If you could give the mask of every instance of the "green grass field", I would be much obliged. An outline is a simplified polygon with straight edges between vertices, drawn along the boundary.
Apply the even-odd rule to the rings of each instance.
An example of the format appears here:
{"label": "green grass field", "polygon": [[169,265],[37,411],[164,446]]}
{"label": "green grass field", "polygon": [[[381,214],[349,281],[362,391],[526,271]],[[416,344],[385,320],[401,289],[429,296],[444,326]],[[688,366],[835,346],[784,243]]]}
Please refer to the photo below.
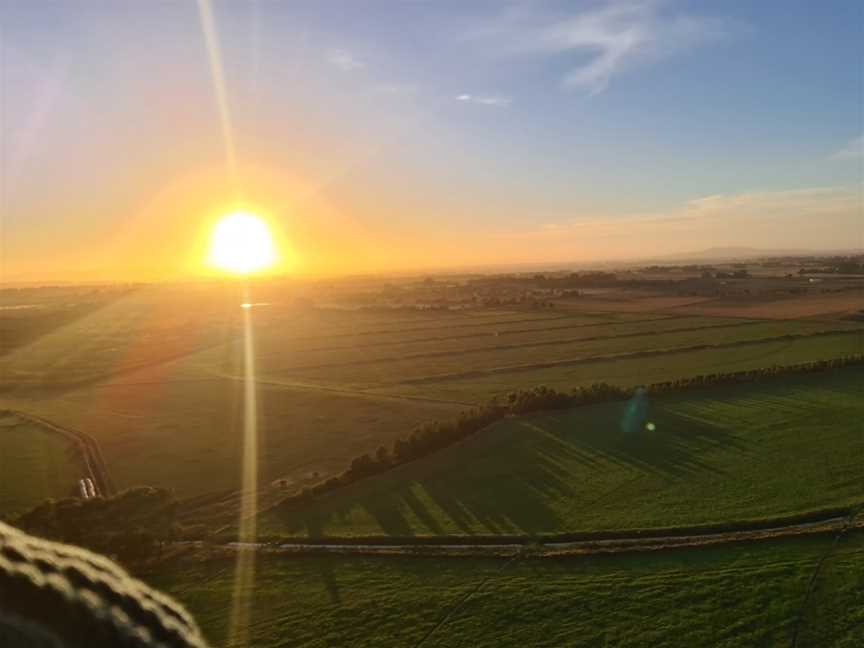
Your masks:
{"label": "green grass field", "polygon": [[[450,558],[302,556],[258,556],[254,588],[240,591],[239,600],[249,607],[248,640],[255,648],[349,646],[499,647],[506,646],[724,647],[789,646],[799,611],[803,610],[798,645],[813,648],[852,648],[864,643],[864,543],[859,535],[844,538],[822,567],[806,606],[801,606],[818,560],[831,549],[830,537],[632,555],[538,559]],[[227,647],[232,606],[234,561],[225,558],[209,561],[173,560],[144,578],[171,593],[190,608],[214,644]]]}
{"label": "green grass field", "polygon": [[778,340],[743,346],[693,351],[672,351],[652,356],[592,361],[539,368],[528,368],[482,373],[466,377],[451,377],[411,383],[394,382],[384,387],[369,389],[369,393],[382,393],[412,396],[422,394],[428,397],[483,403],[496,395],[536,385],[545,385],[566,391],[576,386],[600,382],[630,386],[720,372],[730,372],[753,369],[774,365],[789,365],[842,356],[864,353],[864,335],[852,332],[843,334],[786,340]]}
{"label": "green grass field", "polygon": [[[239,285],[223,289],[185,286],[180,289],[164,287],[139,290],[63,321],[35,336],[21,336],[20,344],[0,359],[0,385],[7,389],[48,388],[107,378],[164,363],[237,342],[241,334],[241,317]],[[295,309],[289,304],[275,304],[255,310],[255,331],[263,346],[291,352],[311,346],[330,345],[334,339],[351,345],[358,338],[428,335],[430,330],[478,331],[487,326],[522,327],[559,321],[566,316],[540,311],[483,311],[467,313],[375,312],[349,312]],[[37,324],[37,310],[28,319],[16,311],[3,317],[4,328],[12,327],[13,332]],[[567,319],[582,322],[609,321],[613,319],[579,315]]]}
{"label": "green grass field", "polygon": [[[98,441],[118,489],[144,484],[174,489],[179,498],[238,488],[240,483],[242,436],[242,382],[224,379],[173,383],[107,384],[36,399],[21,400],[13,403],[18,410],[31,411],[59,424],[88,432]],[[451,417],[463,407],[439,403],[341,394],[324,391],[262,386],[258,391],[260,458],[260,479],[265,488],[276,478],[301,478],[317,471],[323,476],[343,470],[352,457],[403,435],[421,422]]]}
{"label": "green grass field", "polygon": [[[762,321],[653,313],[579,313],[563,310],[487,310],[448,312],[302,310],[275,300],[253,311],[258,372],[260,399],[261,478],[264,488],[277,478],[301,481],[341,472],[353,457],[391,443],[420,423],[452,417],[471,403],[483,402],[497,393],[546,383],[563,389],[598,380],[628,384],[727,369],[836,356],[861,351],[860,324],[836,321]],[[98,440],[118,487],[146,484],[173,488],[181,498],[238,487],[240,456],[239,410],[242,369],[239,296],[235,288],[155,288],[133,291],[30,339],[0,360],[0,405],[37,414],[62,425],[86,431]],[[717,350],[678,352],[673,350],[695,344],[742,342],[826,330],[844,331],[835,335],[751,344]],[[662,355],[584,362],[590,356],[654,351]]]}
{"label": "green grass field", "polygon": [[306,504],[274,509],[262,516],[262,533],[319,536],[386,536],[496,534],[542,535],[573,531],[648,528],[717,523],[782,516],[863,501],[860,480],[864,441],[860,422],[864,419],[864,369],[852,368],[832,372],[789,377],[766,382],[689,391],[648,401],[646,417],[657,429],[622,430],[627,403],[611,403],[506,420],[461,443],[387,473],[352,484]]}
{"label": "green grass field", "polygon": [[[242,362],[236,342],[240,309],[228,298],[188,296],[165,290],[131,295],[36,339],[5,358],[8,382],[15,387],[2,398],[3,405],[40,415],[60,425],[86,431],[97,439],[119,488],[143,484],[173,488],[180,498],[238,488],[240,476],[240,416],[241,382],[223,375],[236,373]],[[333,391],[330,385],[311,385],[290,377],[281,384],[260,385],[261,484],[266,487],[277,478],[300,480],[341,472],[353,457],[391,442],[422,422],[453,417],[466,406],[458,402],[440,403],[412,397]],[[560,324],[592,327],[599,321],[630,321],[633,316],[573,315],[534,311],[483,311],[467,313],[436,313],[312,312],[262,308],[256,312],[256,340],[260,355],[310,347],[368,343],[400,336],[452,335],[467,332],[485,335],[492,329],[521,330]],[[69,381],[96,376],[92,384],[70,385]],[[172,345],[175,338],[185,340],[182,346]]]}
{"label": "green grass field", "polygon": [[[729,345],[769,340],[786,335],[806,335],[827,331],[855,331],[847,334],[862,344],[861,327],[856,323],[790,322],[755,322],[743,327],[739,321],[719,330],[709,323],[687,330],[665,333],[663,329],[688,326],[680,320],[662,321],[643,324],[643,334],[636,336],[620,336],[595,330],[591,334],[596,339],[567,339],[550,344],[545,334],[537,333],[535,342],[522,340],[514,346],[506,340],[490,348],[472,348],[460,339],[457,346],[442,350],[425,349],[414,354],[410,343],[387,351],[383,358],[376,359],[374,351],[357,350],[357,355],[341,351],[344,360],[339,360],[339,353],[331,352],[324,357],[330,362],[305,367],[302,360],[280,360],[294,365],[279,367],[280,354],[271,355],[262,350],[260,369],[263,376],[280,377],[286,375],[323,384],[331,383],[363,388],[440,377],[475,376],[478,372],[532,369],[550,362],[572,361],[576,363],[591,358],[658,351],[666,351],[713,344]],[[307,358],[305,362],[316,362]]]}
{"label": "green grass field", "polygon": [[63,498],[78,493],[78,481],[83,475],[81,460],[75,447],[64,438],[43,428],[37,424],[22,420],[12,414],[0,413],[0,517],[23,512],[49,498]]}
{"label": "green grass field", "polygon": [[541,320],[521,321],[509,329],[509,321],[497,319],[482,325],[444,327],[446,320],[440,322],[438,327],[423,331],[423,337],[413,335],[411,331],[396,332],[383,336],[353,336],[348,340],[332,337],[316,345],[306,344],[303,348],[285,349],[279,340],[259,339],[259,357],[273,371],[281,369],[392,361],[395,353],[401,359],[423,357],[430,354],[443,355],[505,350],[515,348],[553,346],[577,340],[632,335],[647,335],[668,330],[685,330],[713,326],[732,326],[752,323],[748,320],[689,317],[675,317],[618,321],[601,317],[550,316]]}
{"label": "green grass field", "polygon": [[[460,445],[298,507],[276,508],[260,516],[259,533],[285,537],[546,534],[730,522],[781,516],[860,502],[864,369],[843,370],[656,398],[646,412],[656,429],[621,430],[622,402],[506,420]],[[597,381],[633,385],[702,374],[837,357],[864,351],[861,323],[810,320],[766,321],[673,314],[511,310],[452,312],[314,311],[274,302],[253,311],[257,354],[261,486],[277,479],[313,482],[342,471],[353,457],[408,434],[416,424],[454,417],[470,403],[543,383],[563,390]],[[250,645],[265,648],[280,646],[787,646],[811,575],[831,541],[825,538],[607,557],[546,559],[297,556],[259,555],[254,588],[239,594],[251,606]],[[132,292],[22,337],[0,361],[0,406],[25,410],[96,437],[118,488],[142,484],[173,488],[180,499],[236,489],[240,483],[242,375],[239,298],[235,292],[167,288]],[[0,516],[74,492],[81,467],[63,439],[7,417],[0,419]],[[864,539],[849,536],[826,564],[805,612],[800,646],[859,646],[864,640]],[[224,645],[230,627],[234,560],[186,557],[158,565],[146,578],[187,603],[216,645]],[[724,349],[683,350],[720,343]]]}

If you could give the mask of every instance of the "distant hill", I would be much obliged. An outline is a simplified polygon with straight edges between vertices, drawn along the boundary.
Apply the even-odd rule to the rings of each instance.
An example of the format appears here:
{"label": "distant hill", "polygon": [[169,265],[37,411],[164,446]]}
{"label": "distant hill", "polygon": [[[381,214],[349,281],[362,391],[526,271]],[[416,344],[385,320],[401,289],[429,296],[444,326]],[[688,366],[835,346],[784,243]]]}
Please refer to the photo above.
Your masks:
{"label": "distant hill", "polygon": [[666,255],[658,258],[666,260],[689,260],[710,261],[733,260],[774,257],[797,256],[838,256],[862,254],[863,250],[824,250],[802,249],[765,249],[746,247],[716,247],[699,251]]}

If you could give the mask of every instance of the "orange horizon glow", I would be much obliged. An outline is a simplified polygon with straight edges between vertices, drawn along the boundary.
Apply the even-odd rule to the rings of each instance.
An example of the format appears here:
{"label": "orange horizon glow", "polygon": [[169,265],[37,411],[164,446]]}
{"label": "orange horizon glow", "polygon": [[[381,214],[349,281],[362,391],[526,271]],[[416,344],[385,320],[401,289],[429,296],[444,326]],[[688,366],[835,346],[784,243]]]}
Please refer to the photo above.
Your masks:
{"label": "orange horizon glow", "polygon": [[[718,117],[714,106],[700,119],[666,122],[684,108],[657,103],[628,117],[637,104],[603,92],[579,104],[585,119],[570,119],[574,90],[535,94],[537,77],[522,92],[464,87],[496,73],[462,42],[452,44],[469,65],[441,72],[450,86],[428,82],[385,29],[379,47],[363,51],[354,22],[266,3],[196,2],[171,4],[155,12],[144,3],[102,3],[85,17],[69,3],[8,3],[7,45],[3,74],[10,91],[2,125],[5,166],[2,277],[5,283],[102,282],[166,282],[242,276],[207,261],[215,218],[235,206],[264,217],[279,257],[261,276],[330,277],[365,274],[475,270],[502,266],[644,261],[726,247],[830,253],[862,248],[859,124],[847,121],[818,135],[806,122],[790,122],[790,130],[777,140],[724,135],[715,143],[703,126]],[[694,93],[682,85],[675,97],[701,111],[701,80]],[[841,94],[855,85],[838,77],[844,66],[825,67]],[[49,37],[51,25],[70,23],[69,40]],[[306,41],[307,18],[330,37]],[[779,116],[799,102],[773,94]],[[622,120],[641,137],[620,137]],[[742,111],[732,111],[724,124],[735,124]],[[93,121],[90,106],[106,106]],[[455,58],[429,59],[433,68]],[[790,119],[809,114],[793,109]],[[293,10],[307,17],[292,21]]]}

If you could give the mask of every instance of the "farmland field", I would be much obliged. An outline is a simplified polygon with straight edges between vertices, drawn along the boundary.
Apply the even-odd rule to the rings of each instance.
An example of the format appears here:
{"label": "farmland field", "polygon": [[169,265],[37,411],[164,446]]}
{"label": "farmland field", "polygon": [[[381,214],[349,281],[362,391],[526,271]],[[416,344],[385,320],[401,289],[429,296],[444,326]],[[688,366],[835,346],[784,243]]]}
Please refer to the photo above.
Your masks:
{"label": "farmland field", "polygon": [[[864,642],[864,608],[860,605],[864,582],[864,542],[860,536],[846,536],[822,566],[804,606],[808,584],[821,557],[830,554],[831,538],[816,538],[646,554],[509,561],[489,558],[432,559],[419,557],[258,556],[254,593],[243,589],[239,599],[250,606],[249,644],[261,648],[284,646],[462,646],[594,646],[741,647],[790,645],[800,611],[799,646],[851,648]],[[145,579],[175,595],[194,613],[205,632],[216,645],[226,645],[232,606],[234,561],[224,558],[211,560],[174,560],[145,575]]]}
{"label": "farmland field", "polygon": [[64,438],[32,422],[21,419],[7,412],[0,412],[0,502],[0,517],[22,512],[49,498],[64,498],[78,493],[78,481],[83,475],[81,460],[76,447]]}
{"label": "farmland field", "polygon": [[612,530],[682,526],[769,518],[861,502],[860,475],[864,444],[861,422],[864,417],[864,369],[850,368],[827,373],[792,376],[760,383],[717,387],[663,396],[644,404],[646,411],[638,429],[622,429],[627,403],[608,403],[505,420],[455,446],[381,475],[336,490],[310,503],[274,509],[263,516],[262,533],[319,536],[390,536],[486,534],[541,535],[575,531]]}
{"label": "farmland field", "polygon": [[440,399],[460,399],[481,403],[496,395],[535,385],[545,385],[564,390],[577,386],[600,382],[630,386],[720,372],[733,372],[775,365],[789,365],[864,353],[864,337],[859,331],[843,334],[808,337],[786,340],[768,340],[752,344],[687,351],[671,351],[632,357],[591,360],[547,366],[530,366],[481,372],[466,376],[447,376],[404,383],[394,382],[384,387],[369,389],[370,393],[400,394],[410,396],[419,394]]}
{"label": "farmland field", "polygon": [[[261,307],[253,309],[259,388],[262,487],[282,478],[293,484],[307,483],[341,471],[353,457],[391,443],[422,422],[450,418],[470,405],[513,389],[545,384],[564,389],[601,380],[626,385],[711,372],[840,356],[862,351],[861,323],[836,320],[765,321],[677,314],[673,312],[578,312],[566,309],[484,309],[473,311],[350,311],[302,309],[263,293]],[[238,488],[240,471],[241,311],[236,289],[162,287],[122,293],[98,307],[91,306],[23,338],[0,359],[0,405],[42,416],[57,424],[85,431],[97,439],[119,488],[142,484],[173,488],[180,498]],[[22,310],[9,325],[23,331],[31,310]],[[727,348],[706,348],[718,343]]]}
{"label": "farmland field", "polygon": [[[506,420],[458,445],[299,505],[270,507],[257,518],[260,537],[409,537],[507,535],[537,537],[572,531],[606,531],[739,522],[793,515],[862,502],[860,476],[863,369],[851,369],[663,396],[650,403],[646,416],[656,429],[621,432],[622,402]],[[461,312],[392,312],[302,309],[265,297],[252,312],[257,368],[260,506],[268,508],[284,496],[339,473],[357,456],[404,437],[419,424],[449,418],[496,395],[544,384],[564,390],[600,381],[629,386],[696,375],[846,356],[864,351],[863,324],[842,319],[760,320],[667,310],[489,309]],[[613,557],[517,560],[459,557],[259,556],[249,629],[251,645],[505,646],[510,645],[774,645],[788,642],[810,575],[830,544],[827,538]],[[234,293],[152,289],[38,315],[41,325],[26,329],[36,310],[15,311],[0,364],[0,406],[31,413],[95,437],[118,489],[144,484],[170,488],[183,503],[184,521],[212,532],[232,528],[241,478],[243,371],[239,301]],[[1,515],[23,510],[49,497],[72,495],[81,467],[62,439],[45,434],[21,436],[25,425],[3,423]],[[800,645],[851,646],[861,641],[862,540],[849,537],[828,565],[803,626]],[[178,558],[154,567],[146,577],[187,603],[218,646],[229,632],[234,560]]]}
{"label": "farmland field", "polygon": [[[172,488],[182,497],[239,488],[242,420],[242,382],[233,380],[219,379],[171,383],[121,384],[108,383],[58,395],[13,401],[16,409],[37,412],[51,421],[90,433],[99,442],[118,489],[144,484]],[[388,443],[420,423],[453,416],[462,406],[430,402],[339,394],[324,391],[261,386],[258,396],[259,407],[260,473],[263,486],[284,477],[301,479],[317,472],[324,476],[341,471],[354,455],[375,449],[380,443]]]}
{"label": "farmland field", "polygon": [[[818,336],[827,331],[843,330],[843,323],[826,325],[820,322],[790,322],[786,323],[759,323],[725,329],[722,334],[711,328],[672,333],[655,332],[649,329],[643,336],[635,337],[614,336],[585,341],[577,340],[548,345],[524,345],[472,352],[467,348],[442,354],[438,352],[412,356],[403,348],[403,358],[392,355],[381,361],[368,360],[357,363],[346,363],[307,368],[301,366],[289,369],[290,375],[311,381],[326,382],[338,376],[339,384],[363,387],[373,387],[395,382],[432,381],[439,379],[470,377],[484,372],[503,373],[558,365],[563,366],[582,363],[587,360],[606,359],[629,354],[665,353],[671,351],[720,345],[733,348],[755,343],[761,343],[785,336]],[[858,325],[846,325],[855,332],[833,334],[848,339],[853,344],[861,344],[861,331]],[[261,374],[266,376],[282,374],[271,370],[265,362]]]}
{"label": "farmland field", "polygon": [[[133,292],[89,309],[62,302],[2,314],[5,354],[0,360],[0,384],[5,390],[68,389],[86,382],[96,382],[171,363],[214,349],[207,361],[223,362],[241,335],[240,300],[237,289],[179,290],[168,288],[151,288]],[[540,311],[485,311],[465,313],[371,312],[299,309],[287,304],[266,304],[255,312],[256,335],[262,352],[299,352],[305,349],[332,346],[351,348],[359,342],[427,338],[437,331],[464,334],[540,328],[563,323],[588,325],[627,319],[626,315],[571,315]],[[647,320],[664,316],[646,316]],[[47,316],[42,307],[49,308]]]}

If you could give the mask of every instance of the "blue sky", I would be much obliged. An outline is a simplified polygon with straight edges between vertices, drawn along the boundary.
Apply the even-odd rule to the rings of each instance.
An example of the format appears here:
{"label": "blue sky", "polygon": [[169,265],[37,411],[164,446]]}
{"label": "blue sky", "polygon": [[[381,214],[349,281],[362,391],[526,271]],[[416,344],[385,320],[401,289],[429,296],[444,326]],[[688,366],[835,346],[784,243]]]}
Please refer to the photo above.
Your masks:
{"label": "blue sky", "polygon": [[[864,7],[859,1],[700,2],[636,0],[632,2],[296,2],[212,1],[234,144],[247,198],[272,214],[295,250],[299,269],[316,272],[501,262],[591,260],[677,252],[723,245],[836,248],[862,246],[862,54]],[[188,273],[199,228],[233,196],[215,168],[224,167],[225,150],[199,8],[195,2],[43,1],[6,3],[2,10],[6,240],[10,275],[36,276],[44,257],[74,274],[150,275],[144,240],[166,241],[159,277]]]}

